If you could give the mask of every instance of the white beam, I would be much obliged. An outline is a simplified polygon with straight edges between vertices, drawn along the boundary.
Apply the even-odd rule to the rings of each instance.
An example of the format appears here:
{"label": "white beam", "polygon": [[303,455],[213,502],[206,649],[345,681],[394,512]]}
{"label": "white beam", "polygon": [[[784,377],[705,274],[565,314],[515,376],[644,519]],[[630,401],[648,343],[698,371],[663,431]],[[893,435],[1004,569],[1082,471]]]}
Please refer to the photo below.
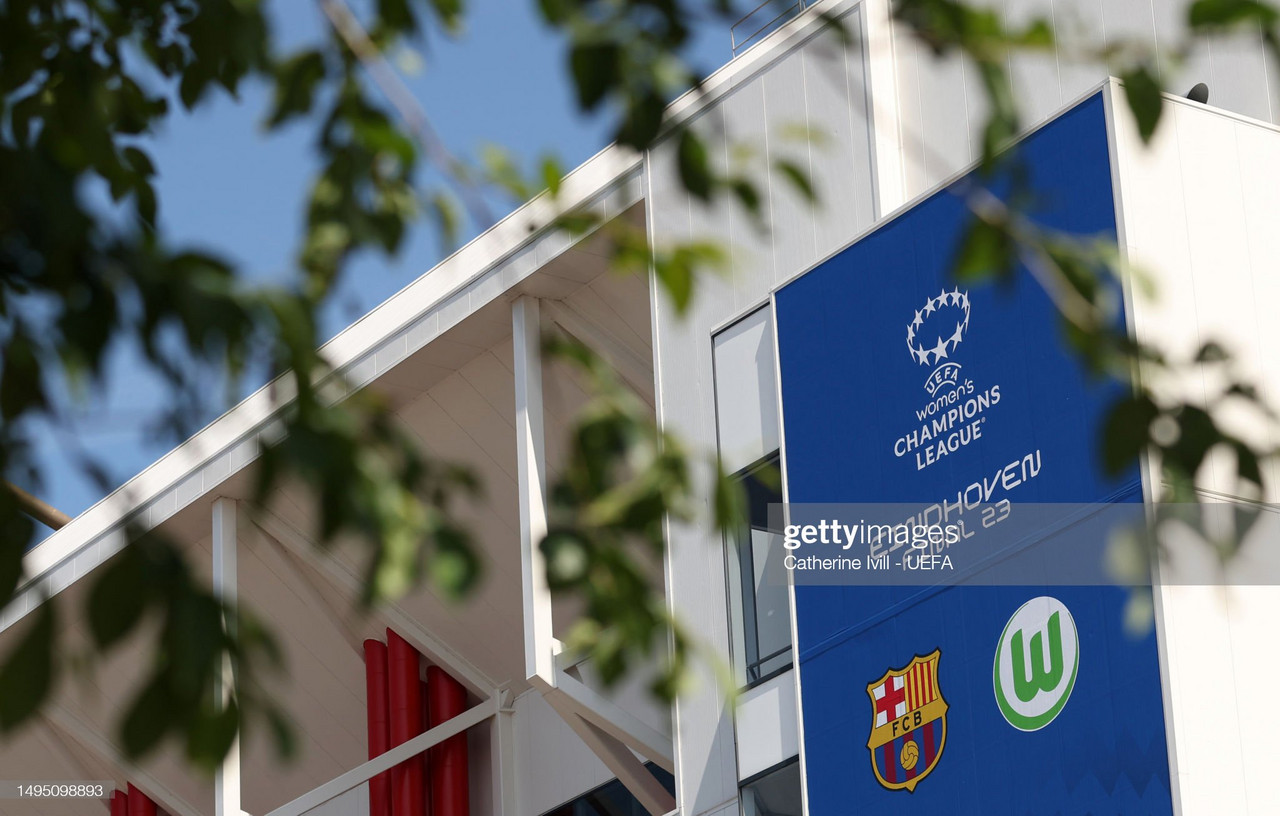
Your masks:
{"label": "white beam", "polygon": [[132,764],[105,738],[99,734],[97,729],[86,724],[69,710],[57,703],[47,706],[43,717],[51,729],[80,745],[107,764],[118,768],[119,772],[172,816],[205,816],[202,812],[164,785],[155,777]]}
{"label": "white beam", "polygon": [[557,678],[556,689],[550,693],[560,695],[575,713],[629,747],[670,772],[674,772],[674,757],[672,737],[655,729],[574,677],[560,672]]}
{"label": "white beam", "polygon": [[268,567],[274,567],[277,571],[294,579],[308,608],[321,610],[350,648],[360,664],[364,663],[363,638],[357,628],[340,607],[342,603],[334,592],[325,592],[326,579],[318,574],[316,568],[304,561],[272,536],[267,534],[255,525],[266,545],[255,550],[268,563]]}
{"label": "white beam", "polygon": [[609,362],[628,385],[636,392],[647,399],[653,399],[653,366],[605,327],[581,313],[566,302],[554,301],[544,301],[547,317],[568,334],[592,348]]}
{"label": "white beam", "polygon": [[[214,594],[226,605],[234,609],[238,596],[237,543],[237,505],[234,499],[219,497],[214,501],[212,509],[212,547],[213,569],[212,581]],[[241,816],[240,740],[238,734],[215,773],[214,801],[214,816]],[[214,690],[221,708],[227,705],[235,689],[235,669],[229,656],[224,656],[224,662]],[[235,626],[234,620],[228,620],[224,623],[229,629]]]}
{"label": "white beam", "polygon": [[513,699],[511,691],[505,689],[500,692],[499,707],[493,722],[493,779],[494,803],[497,816],[522,816],[517,795],[517,778],[515,766],[516,744]]}
{"label": "white beam", "polygon": [[499,696],[494,695],[470,709],[327,782],[286,804],[269,812],[266,816],[302,816],[312,809],[321,805],[366,782],[373,777],[425,751],[497,714],[499,710]]}
{"label": "white beam", "polygon": [[546,480],[542,379],[540,301],[523,295],[512,304],[513,327],[519,509],[520,520],[523,612],[526,676],[544,687],[553,687],[555,682],[551,595],[547,583],[545,562],[538,546],[547,531]]}
{"label": "white beam", "polygon": [[907,199],[905,184],[903,132],[898,103],[896,54],[893,33],[891,0],[862,0],[861,9],[864,38],[864,73],[868,90],[868,129],[872,151],[873,192],[877,219],[881,218],[903,205]]}
{"label": "white beam", "polygon": [[578,715],[566,695],[554,691],[544,696],[569,726],[600,759],[645,809],[652,816],[663,816],[676,808],[676,802],[672,796],[625,744],[610,734]]}
{"label": "white beam", "polygon": [[[430,634],[414,619],[393,603],[386,603],[372,610],[375,614],[413,646],[432,663],[445,669],[477,697],[489,697],[498,686],[486,674],[447,645]],[[261,532],[301,559],[305,563],[315,565],[318,571],[340,591],[344,591],[352,598],[362,597],[364,579],[334,557],[313,544],[287,521],[265,508],[256,507],[252,520]]]}

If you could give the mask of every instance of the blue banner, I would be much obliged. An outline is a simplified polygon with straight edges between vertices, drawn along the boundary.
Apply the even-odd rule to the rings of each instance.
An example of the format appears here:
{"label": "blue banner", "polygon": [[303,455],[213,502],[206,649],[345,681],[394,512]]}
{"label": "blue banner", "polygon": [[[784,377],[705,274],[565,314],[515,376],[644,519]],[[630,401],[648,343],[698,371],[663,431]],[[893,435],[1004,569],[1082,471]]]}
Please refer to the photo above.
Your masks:
{"label": "blue banner", "polygon": [[[806,779],[811,816],[858,813],[993,814],[1172,813],[1169,770],[1155,636],[1149,628],[1134,635],[1124,629],[1125,588],[1051,585],[926,588],[906,586],[796,586],[796,605]],[[1142,501],[1138,475],[1105,479],[1100,462],[1100,422],[1122,386],[1091,378],[1065,343],[1057,309],[1025,269],[1008,283],[956,284],[950,269],[970,214],[957,186],[928,198],[780,290],[776,300],[788,496],[790,503],[938,503],[949,518],[1019,503]],[[1018,150],[1037,197],[1035,216],[1045,226],[1079,235],[1115,237],[1115,215],[1103,103],[1099,94],[1024,139]]]}

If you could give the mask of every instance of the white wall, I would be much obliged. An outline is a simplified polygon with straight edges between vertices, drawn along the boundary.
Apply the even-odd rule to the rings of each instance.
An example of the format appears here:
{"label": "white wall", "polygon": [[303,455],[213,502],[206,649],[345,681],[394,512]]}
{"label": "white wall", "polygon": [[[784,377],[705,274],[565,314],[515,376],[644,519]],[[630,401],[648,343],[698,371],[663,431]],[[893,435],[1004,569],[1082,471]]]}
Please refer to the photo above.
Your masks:
{"label": "white wall", "polygon": [[514,701],[514,722],[516,749],[517,798],[520,816],[536,816],[612,779],[613,775],[542,697],[538,691],[527,691]]}
{"label": "white wall", "polygon": [[[1191,0],[977,0],[978,4],[999,10],[1012,25],[1040,18],[1051,20],[1058,37],[1068,50],[1076,41],[1094,48],[1135,41],[1157,50],[1160,78],[1170,90],[1183,94],[1199,81],[1210,86],[1210,104],[1264,120],[1280,122],[1280,87],[1274,65],[1268,73],[1260,33],[1198,43],[1185,63],[1176,65],[1171,52],[1184,38],[1186,10]],[[902,169],[906,201],[919,195],[977,159],[981,151],[980,127],[985,113],[985,100],[976,69],[970,63],[954,58],[939,60],[914,40],[906,26],[893,24],[892,49],[897,64],[898,142],[904,154]],[[1056,55],[1014,58],[1010,63],[1010,73],[1026,127],[1034,127],[1105,79],[1110,72],[1105,64],[1082,62]]]}
{"label": "white wall", "polygon": [[[832,38],[808,39],[806,34],[783,33],[796,48],[764,46],[735,61],[709,83],[710,92],[724,96],[701,114],[693,126],[713,141],[713,161],[723,169],[744,145],[753,149],[755,177],[783,155],[810,169],[823,204],[816,210],[785,184],[770,178],[761,190],[763,205],[775,230],[770,238],[736,202],[721,202],[711,209],[691,200],[678,184],[671,145],[660,146],[647,158],[647,214],[653,240],[659,246],[692,238],[716,240],[731,247],[729,279],[716,281],[704,275],[690,315],[681,317],[661,292],[654,301],[659,420],[696,452],[715,451],[716,435],[711,336],[734,319],[765,303],[771,288],[837,250],[870,226],[873,216],[873,188],[862,49],[843,50]],[[684,814],[736,814],[738,775],[733,727],[717,677],[706,668],[695,692],[679,702],[675,711],[677,800]],[[668,535],[667,596],[676,614],[728,663],[729,632],[725,591],[724,542],[703,527],[673,526]],[[787,124],[807,123],[824,137],[816,144],[784,138]],[[856,11],[846,18],[858,39],[861,21]]]}
{"label": "white wall", "polygon": [[743,693],[738,705],[736,716],[739,776],[743,779],[753,776],[797,755],[799,748],[799,732],[797,726],[796,678],[793,673],[783,673]]}
{"label": "white wall", "polygon": [[[1126,111],[1112,99],[1123,241],[1128,257],[1156,280],[1158,300],[1134,294],[1132,316],[1138,337],[1171,352],[1191,353],[1205,340],[1216,339],[1235,354],[1244,377],[1259,385],[1273,406],[1280,398],[1280,323],[1275,314],[1280,299],[1280,128],[1215,111],[1184,101],[1174,101],[1150,149],[1143,149]],[[1183,814],[1272,814],[1280,812],[1280,790],[1274,782],[1280,747],[1275,739],[1274,678],[1280,675],[1280,653],[1275,648],[1275,621],[1280,618],[1280,588],[1273,586],[1164,586],[1156,595],[1167,712],[1170,718],[1176,794],[1180,796]],[[1159,393],[1200,400],[1216,386],[1211,375],[1199,372],[1172,381],[1148,379]],[[1227,496],[1238,495],[1226,460],[1216,459],[1198,476],[1201,487]],[[1278,439],[1257,437],[1258,424],[1245,414],[1224,417],[1237,430],[1250,426],[1256,442],[1275,444]],[[1275,465],[1267,473],[1272,486],[1268,501],[1277,501]]]}

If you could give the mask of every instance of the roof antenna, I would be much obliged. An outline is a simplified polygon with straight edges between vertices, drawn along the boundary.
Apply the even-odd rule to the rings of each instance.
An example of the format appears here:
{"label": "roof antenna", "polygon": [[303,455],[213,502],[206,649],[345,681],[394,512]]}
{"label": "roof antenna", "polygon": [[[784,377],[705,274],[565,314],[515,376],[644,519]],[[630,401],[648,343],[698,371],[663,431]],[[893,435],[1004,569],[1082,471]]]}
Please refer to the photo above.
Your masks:
{"label": "roof antenna", "polygon": [[1194,85],[1186,95],[1187,98],[1197,103],[1206,104],[1209,97],[1209,89],[1206,83],[1201,82]]}

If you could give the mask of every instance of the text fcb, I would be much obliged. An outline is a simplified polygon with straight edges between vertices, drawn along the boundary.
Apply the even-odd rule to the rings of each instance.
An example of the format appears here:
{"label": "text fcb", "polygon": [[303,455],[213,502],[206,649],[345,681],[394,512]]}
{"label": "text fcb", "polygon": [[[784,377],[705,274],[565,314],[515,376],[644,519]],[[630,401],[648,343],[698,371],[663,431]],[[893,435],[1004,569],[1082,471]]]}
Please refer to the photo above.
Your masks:
{"label": "text fcb", "polygon": [[915,657],[906,667],[891,670],[867,687],[872,706],[872,726],[867,745],[871,755],[872,768],[881,785],[892,790],[905,789],[910,792],[936,767],[945,746],[947,705],[937,680],[941,650],[936,650],[929,655]]}

